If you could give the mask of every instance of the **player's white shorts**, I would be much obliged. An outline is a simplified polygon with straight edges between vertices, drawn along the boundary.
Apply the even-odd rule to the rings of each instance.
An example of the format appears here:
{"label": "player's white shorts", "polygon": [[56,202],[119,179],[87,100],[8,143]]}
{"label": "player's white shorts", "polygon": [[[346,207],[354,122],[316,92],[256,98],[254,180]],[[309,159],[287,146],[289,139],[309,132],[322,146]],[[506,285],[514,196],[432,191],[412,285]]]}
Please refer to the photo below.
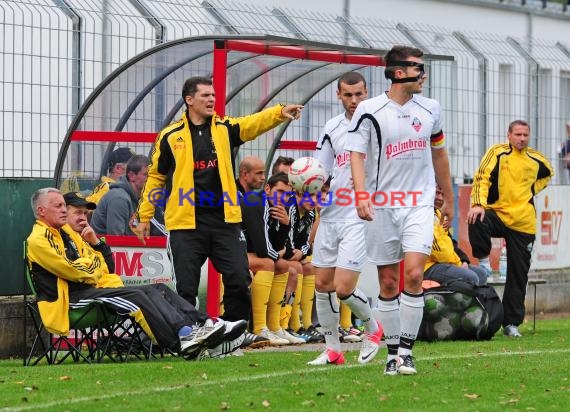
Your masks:
{"label": "player's white shorts", "polygon": [[403,257],[403,252],[418,252],[430,256],[433,239],[433,224],[434,208],[430,206],[419,206],[421,207],[374,209],[374,220],[367,223],[367,235],[366,240],[369,262],[376,265],[387,265],[399,262]]}
{"label": "player's white shorts", "polygon": [[317,231],[313,247],[313,258],[312,262],[313,266],[326,268],[333,267],[337,267],[360,272],[367,259],[365,239],[366,227],[365,221],[332,222],[320,221]]}

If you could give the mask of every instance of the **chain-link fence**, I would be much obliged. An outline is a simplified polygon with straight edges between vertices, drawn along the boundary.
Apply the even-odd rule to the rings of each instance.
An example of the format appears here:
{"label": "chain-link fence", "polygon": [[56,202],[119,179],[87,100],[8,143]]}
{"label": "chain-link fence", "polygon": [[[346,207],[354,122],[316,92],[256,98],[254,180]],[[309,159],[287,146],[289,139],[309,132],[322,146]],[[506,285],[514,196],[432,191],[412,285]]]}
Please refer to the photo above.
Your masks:
{"label": "chain-link fence", "polygon": [[[0,162],[0,177],[52,177],[60,147],[70,123],[82,104],[106,76],[126,61],[158,44],[178,39],[206,35],[267,34],[313,41],[387,50],[395,44],[415,45],[432,54],[454,56],[454,61],[434,60],[429,63],[429,80],[425,94],[442,102],[444,121],[455,181],[462,182],[471,178],[486,147],[505,139],[508,123],[518,117],[531,122],[532,145],[543,151],[557,168],[556,182],[561,182],[562,166],[557,152],[566,137],[565,125],[570,119],[570,43],[520,39],[487,34],[451,31],[444,28],[354,16],[348,22],[344,17],[310,11],[263,7],[221,0],[90,0],[0,0],[0,15],[3,23],[0,39],[0,70],[2,77],[0,96],[2,151]],[[315,140],[325,120],[341,111],[335,92],[336,84],[332,79],[330,86],[318,92],[308,103],[301,122],[292,127],[284,138],[291,140]],[[372,96],[381,92],[388,87],[381,70],[363,69]],[[148,132],[155,132],[168,113],[152,110],[141,114]],[[93,152],[75,148],[76,169],[85,170],[88,163],[93,163]],[[100,124],[116,117],[112,108],[119,103],[110,97],[100,109]],[[244,146],[242,155],[255,153],[264,159],[269,145],[257,143]],[[237,107],[255,106],[243,95],[228,107],[228,113],[233,115]],[[121,85],[125,94],[138,93],[136,78]],[[178,74],[167,93],[177,96],[183,80]],[[293,94],[276,94],[281,100],[292,102]],[[259,78],[257,88],[271,87]],[[296,156],[300,153],[278,153]],[[252,62],[252,75],[257,70]]]}

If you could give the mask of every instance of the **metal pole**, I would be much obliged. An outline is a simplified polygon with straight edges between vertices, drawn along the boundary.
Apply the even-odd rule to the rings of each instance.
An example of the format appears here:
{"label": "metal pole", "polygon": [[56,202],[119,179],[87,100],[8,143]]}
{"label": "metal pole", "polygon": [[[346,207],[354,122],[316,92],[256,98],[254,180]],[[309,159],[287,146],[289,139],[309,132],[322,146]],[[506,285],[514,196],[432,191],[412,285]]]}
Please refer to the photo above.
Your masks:
{"label": "metal pole", "polygon": [[[349,22],[350,20],[350,0],[344,0],[343,7],[343,15],[344,21]],[[344,32],[344,44],[347,45],[349,44],[349,38],[350,32],[349,34],[349,30],[345,25]]]}
{"label": "metal pole", "polygon": [[[72,35],[71,68],[72,72],[71,87],[71,113],[74,117],[78,112],[81,105],[82,75],[81,65],[82,51],[81,44],[83,19],[77,11],[64,0],[53,0],[54,4],[72,21]],[[81,163],[82,163],[80,147],[81,143],[76,143],[70,146],[70,166],[76,170],[81,170]]]}
{"label": "metal pole", "polygon": [[515,39],[509,36],[506,41],[527,61],[529,73],[528,74],[528,112],[531,126],[529,146],[538,148],[538,140],[537,136],[539,123],[539,112],[538,108],[539,104],[539,97],[538,88],[539,64],[523,46]]}

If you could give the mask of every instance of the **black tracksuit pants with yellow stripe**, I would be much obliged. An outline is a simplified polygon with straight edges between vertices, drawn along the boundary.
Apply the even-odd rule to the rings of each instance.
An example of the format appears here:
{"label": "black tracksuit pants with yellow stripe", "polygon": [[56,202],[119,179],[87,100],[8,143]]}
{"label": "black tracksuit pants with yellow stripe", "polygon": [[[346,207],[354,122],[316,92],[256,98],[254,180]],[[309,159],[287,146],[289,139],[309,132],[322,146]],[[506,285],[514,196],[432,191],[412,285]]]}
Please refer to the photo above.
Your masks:
{"label": "black tracksuit pants with yellow stripe", "polygon": [[469,240],[472,248],[472,253],[475,258],[483,258],[489,256],[491,249],[491,237],[505,238],[507,253],[507,275],[502,302],[504,311],[503,327],[510,324],[518,326],[523,322],[525,313],[525,300],[532,250],[536,235],[517,231],[507,228],[494,211],[487,208],[482,222],[478,218],[476,223],[468,225]]}
{"label": "black tracksuit pants with yellow stripe", "polygon": [[203,323],[202,315],[196,312],[197,316],[183,316],[175,306],[169,303],[162,287],[167,288],[167,286],[146,285],[141,287],[136,286],[119,288],[96,288],[92,287],[80,288],[70,288],[70,305],[76,305],[80,302],[87,302],[91,300],[101,301],[107,306],[121,314],[134,314],[140,310],[153,335],[160,346],[178,352],[180,343],[178,332],[181,327],[187,325],[192,326],[196,323]]}

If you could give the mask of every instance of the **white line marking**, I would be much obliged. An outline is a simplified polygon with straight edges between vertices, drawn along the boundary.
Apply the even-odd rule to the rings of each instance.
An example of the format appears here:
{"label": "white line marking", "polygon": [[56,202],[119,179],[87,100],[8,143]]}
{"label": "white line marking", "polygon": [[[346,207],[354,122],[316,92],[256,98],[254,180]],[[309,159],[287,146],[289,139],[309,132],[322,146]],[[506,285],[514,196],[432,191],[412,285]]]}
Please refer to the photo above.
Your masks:
{"label": "white line marking", "polygon": [[[200,381],[195,384],[188,384],[160,387],[149,387],[138,390],[95,396],[84,397],[50,402],[42,404],[36,404],[17,407],[11,407],[0,409],[0,412],[14,412],[43,409],[66,405],[83,403],[130,396],[145,395],[152,393],[172,392],[179,390],[186,390],[190,387],[198,387],[261,380],[269,378],[282,377],[301,373],[305,374],[334,371],[341,371],[345,369],[360,368],[367,367],[372,365],[379,366],[377,362],[370,364],[354,364],[330,367],[332,366],[314,367],[291,371],[276,372],[246,377],[229,377],[222,380]],[[543,355],[545,350],[532,350],[528,351],[512,351],[468,354],[445,356],[430,356],[415,358],[418,363],[435,360],[475,358],[529,355]],[[549,350],[548,354],[557,353],[570,353],[570,349],[560,349],[556,350]]]}

